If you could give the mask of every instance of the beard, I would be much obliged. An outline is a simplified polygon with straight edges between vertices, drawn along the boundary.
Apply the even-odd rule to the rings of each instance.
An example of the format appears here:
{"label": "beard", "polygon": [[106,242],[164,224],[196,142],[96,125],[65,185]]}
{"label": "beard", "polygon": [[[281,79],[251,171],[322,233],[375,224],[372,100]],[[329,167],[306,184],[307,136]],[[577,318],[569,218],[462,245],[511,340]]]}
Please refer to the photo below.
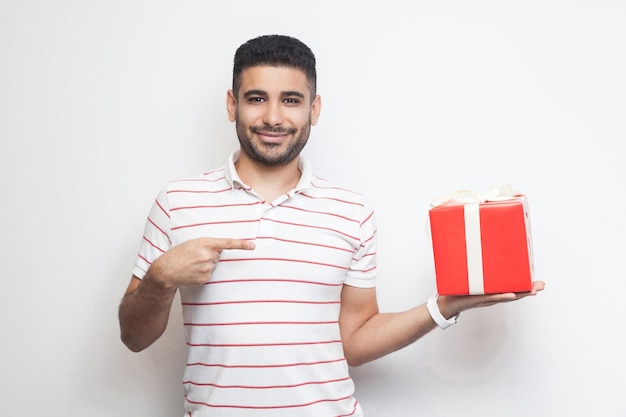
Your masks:
{"label": "beard", "polygon": [[[236,117],[236,131],[242,151],[253,160],[267,166],[278,166],[285,165],[295,159],[300,153],[307,143],[310,133],[310,122],[299,129],[294,128],[272,127],[268,125],[247,127]],[[274,133],[286,133],[291,136],[285,143],[263,143],[255,142],[252,138],[254,134],[263,132]]]}

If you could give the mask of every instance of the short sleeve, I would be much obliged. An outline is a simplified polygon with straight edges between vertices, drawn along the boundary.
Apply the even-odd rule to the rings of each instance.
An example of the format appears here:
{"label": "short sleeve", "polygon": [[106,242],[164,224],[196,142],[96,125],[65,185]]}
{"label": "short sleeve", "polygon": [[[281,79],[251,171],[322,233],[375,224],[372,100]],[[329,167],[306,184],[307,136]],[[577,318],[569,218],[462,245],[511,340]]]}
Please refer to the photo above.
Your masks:
{"label": "short sleeve", "polygon": [[157,196],[147,218],[141,243],[133,271],[133,274],[139,278],[143,278],[150,266],[154,261],[172,246],[170,237],[171,229],[169,207],[166,187],[164,187]]}
{"label": "short sleeve", "polygon": [[345,284],[356,287],[363,288],[372,288],[376,286],[377,266],[377,228],[373,209],[365,204],[363,218],[360,223],[360,247],[355,254],[345,279]]}

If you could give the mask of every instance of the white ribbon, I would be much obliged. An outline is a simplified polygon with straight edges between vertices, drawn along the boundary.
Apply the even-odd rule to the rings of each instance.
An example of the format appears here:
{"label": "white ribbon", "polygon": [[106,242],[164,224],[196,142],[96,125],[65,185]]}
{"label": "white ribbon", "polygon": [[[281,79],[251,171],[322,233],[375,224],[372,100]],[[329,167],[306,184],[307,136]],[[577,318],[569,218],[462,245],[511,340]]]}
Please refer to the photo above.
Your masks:
{"label": "white ribbon", "polygon": [[491,186],[486,194],[480,195],[474,192],[466,190],[460,190],[452,193],[447,196],[438,197],[431,202],[431,206],[434,207],[445,203],[462,204],[464,208],[464,218],[467,262],[468,274],[469,294],[484,294],[484,282],[482,258],[482,251],[479,208],[480,203],[491,201],[500,201],[514,198],[520,194],[514,191],[509,183],[502,183]]}
{"label": "white ribbon", "polygon": [[468,274],[469,294],[484,294],[484,279],[483,274],[482,251],[480,223],[479,206],[479,202],[473,202],[464,205],[464,220],[465,230],[466,252]]}
{"label": "white ribbon", "polygon": [[510,183],[501,183],[490,186],[486,194],[481,195],[472,191],[466,190],[459,190],[445,196],[441,196],[436,198],[431,201],[431,208],[446,203],[462,204],[477,203],[481,203],[489,201],[500,201],[514,198],[521,194],[515,191],[514,191]]}

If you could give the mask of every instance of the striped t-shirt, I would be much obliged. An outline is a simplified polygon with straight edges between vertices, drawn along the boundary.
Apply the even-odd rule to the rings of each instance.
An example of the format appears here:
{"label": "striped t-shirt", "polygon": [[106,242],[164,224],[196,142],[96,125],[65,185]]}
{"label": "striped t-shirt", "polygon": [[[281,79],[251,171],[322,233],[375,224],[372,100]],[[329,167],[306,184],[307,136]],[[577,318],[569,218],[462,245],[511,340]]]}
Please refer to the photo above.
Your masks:
{"label": "striped t-shirt", "polygon": [[193,238],[204,237],[221,237],[254,240],[255,250],[224,250],[208,285],[179,287],[182,302],[186,340],[189,350],[183,381],[186,416],[300,416],[321,417],[362,416],[360,406],[353,396],[354,388],[343,352],[338,323],[342,285],[374,287],[376,271],[376,228],[372,209],[359,194],[336,186],[312,174],[308,161],[300,155],[299,164],[302,176],[295,189],[271,202],[266,202],[239,179],[234,166],[239,154],[237,150],[231,156],[227,166],[194,178],[169,182],[158,195],[148,218],[134,274],[141,279],[152,262],[171,247]]}

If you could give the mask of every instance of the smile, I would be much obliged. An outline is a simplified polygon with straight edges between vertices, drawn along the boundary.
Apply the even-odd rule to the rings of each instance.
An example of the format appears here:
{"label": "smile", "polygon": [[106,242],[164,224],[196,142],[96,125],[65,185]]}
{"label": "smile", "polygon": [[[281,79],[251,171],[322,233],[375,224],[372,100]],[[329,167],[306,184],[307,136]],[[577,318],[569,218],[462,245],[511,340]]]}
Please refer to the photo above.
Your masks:
{"label": "smile", "polygon": [[251,127],[251,132],[267,142],[272,142],[274,143],[279,142],[287,136],[295,134],[297,131],[297,129],[289,129],[280,127],[278,128],[259,128]]}

